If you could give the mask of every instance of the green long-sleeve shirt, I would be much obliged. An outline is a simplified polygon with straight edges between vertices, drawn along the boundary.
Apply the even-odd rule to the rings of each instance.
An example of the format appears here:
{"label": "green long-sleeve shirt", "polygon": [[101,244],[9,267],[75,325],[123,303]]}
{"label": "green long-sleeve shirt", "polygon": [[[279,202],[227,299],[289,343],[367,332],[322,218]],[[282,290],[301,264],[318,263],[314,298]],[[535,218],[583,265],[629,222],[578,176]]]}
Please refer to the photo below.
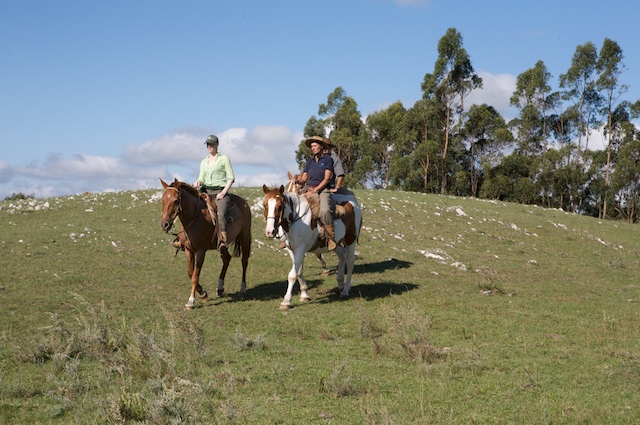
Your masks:
{"label": "green long-sleeve shirt", "polygon": [[228,180],[235,180],[234,173],[229,159],[225,154],[218,153],[215,158],[214,162],[211,166],[209,163],[209,156],[205,157],[201,162],[200,167],[200,171],[198,179],[204,186],[214,186],[224,187]]}

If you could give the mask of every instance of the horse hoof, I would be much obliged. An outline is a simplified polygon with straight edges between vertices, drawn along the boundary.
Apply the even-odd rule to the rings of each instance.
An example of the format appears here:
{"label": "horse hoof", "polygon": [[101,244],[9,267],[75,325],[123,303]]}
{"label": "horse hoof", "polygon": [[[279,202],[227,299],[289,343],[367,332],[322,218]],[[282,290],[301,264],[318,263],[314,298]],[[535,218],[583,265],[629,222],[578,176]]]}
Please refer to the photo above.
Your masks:
{"label": "horse hoof", "polygon": [[300,302],[304,303],[308,303],[310,300],[310,298],[300,298]]}
{"label": "horse hoof", "polygon": [[201,296],[200,295],[200,300],[203,301],[207,301],[208,299],[208,293],[205,291],[204,290]]}
{"label": "horse hoof", "polygon": [[185,310],[186,311],[190,311],[194,309],[194,306],[192,305],[186,305],[184,306]]}
{"label": "horse hoof", "polygon": [[222,297],[224,294],[224,290],[222,289],[218,289],[217,291],[217,295],[218,297]]}
{"label": "horse hoof", "polygon": [[288,304],[280,304],[280,310],[288,310],[290,309],[290,305]]}
{"label": "horse hoof", "polygon": [[349,298],[349,294],[340,294],[340,298],[344,299]]}
{"label": "horse hoof", "polygon": [[322,275],[327,276],[331,274],[331,270],[327,269],[323,269],[322,274]]}

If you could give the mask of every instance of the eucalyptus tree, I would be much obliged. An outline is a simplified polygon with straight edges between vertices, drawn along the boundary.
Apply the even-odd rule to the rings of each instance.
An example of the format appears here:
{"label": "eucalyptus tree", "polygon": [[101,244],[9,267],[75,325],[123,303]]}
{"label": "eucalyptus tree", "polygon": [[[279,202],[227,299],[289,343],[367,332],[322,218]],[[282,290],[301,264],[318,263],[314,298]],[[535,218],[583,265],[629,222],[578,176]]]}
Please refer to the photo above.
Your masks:
{"label": "eucalyptus tree", "polygon": [[451,171],[446,160],[454,124],[460,122],[460,117],[464,110],[464,102],[473,89],[482,88],[482,80],[475,72],[468,54],[463,45],[462,35],[454,28],[449,28],[445,34],[438,42],[438,56],[432,74],[426,74],[422,83],[423,99],[437,101],[444,112],[442,127],[444,134],[441,161],[443,166],[441,180],[441,192],[445,194],[447,187],[447,174]]}
{"label": "eucalyptus tree", "polygon": [[[605,132],[607,139],[607,159],[605,177],[605,190],[609,189],[612,163],[612,142],[616,136],[615,132],[617,127],[614,121],[614,112],[616,109],[618,101],[622,95],[628,91],[628,86],[620,83],[619,79],[624,67],[622,62],[623,56],[623,52],[619,45],[615,41],[605,38],[596,65],[598,76],[596,83],[596,87],[603,98],[602,116],[606,119]],[[607,204],[608,196],[605,196],[602,212],[602,218],[606,218],[607,214]]]}
{"label": "eucalyptus tree", "polygon": [[371,165],[367,175],[367,181],[372,184],[374,188],[385,188],[389,186],[391,177],[389,170],[391,159],[396,148],[396,144],[404,147],[403,141],[407,139],[407,131],[405,121],[406,110],[399,100],[383,110],[372,113],[367,117],[365,124],[366,130],[365,134],[366,140],[364,144],[366,155],[371,158]]}
{"label": "eucalyptus tree", "polygon": [[537,167],[537,160],[530,156],[515,151],[509,155],[503,157],[499,164],[489,170],[483,184],[480,189],[480,196],[483,198],[496,199],[506,201],[526,203],[534,203],[538,201],[537,196],[537,189],[532,177],[532,170]]}
{"label": "eucalyptus tree", "polygon": [[517,133],[518,150],[522,153],[533,157],[542,156],[547,149],[547,112],[549,105],[548,98],[551,92],[549,82],[551,75],[543,61],[539,60],[534,67],[523,72],[517,77],[516,88],[510,99],[510,104],[518,109],[520,115],[510,123]]}
{"label": "eucalyptus tree", "polygon": [[618,151],[617,157],[616,166],[611,176],[611,182],[612,192],[616,194],[616,203],[620,215],[630,223],[638,221],[639,200],[640,180],[640,133],[631,121],[626,121],[622,127],[620,132],[624,141]]}
{"label": "eucalyptus tree", "polygon": [[575,112],[577,140],[577,154],[575,158],[576,164],[579,160],[582,147],[582,138],[585,137],[585,150],[588,146],[588,143],[592,128],[599,126],[597,115],[593,113],[598,109],[602,98],[597,91],[595,77],[598,58],[598,54],[596,46],[592,42],[588,42],[582,45],[578,45],[572,58],[571,65],[566,73],[559,76],[559,87],[567,90],[564,93],[564,98],[573,102],[572,108]]}
{"label": "eucalyptus tree", "polygon": [[482,174],[493,166],[497,165],[504,149],[513,143],[513,137],[501,115],[492,106],[484,105],[472,105],[464,115],[464,123],[461,133],[469,145],[469,156],[471,187],[471,196],[476,197],[478,193],[478,189]]}

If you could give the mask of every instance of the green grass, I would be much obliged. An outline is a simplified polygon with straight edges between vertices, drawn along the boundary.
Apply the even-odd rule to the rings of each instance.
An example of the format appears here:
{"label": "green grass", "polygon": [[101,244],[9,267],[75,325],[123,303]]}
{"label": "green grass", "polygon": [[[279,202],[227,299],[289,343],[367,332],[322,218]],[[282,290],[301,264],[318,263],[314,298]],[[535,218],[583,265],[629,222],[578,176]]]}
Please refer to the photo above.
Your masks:
{"label": "green grass", "polygon": [[[0,210],[0,423],[132,423],[293,424],[308,423],[375,424],[449,423],[453,424],[558,423],[634,424],[640,422],[639,270],[640,254],[637,225],[600,220],[537,207],[464,198],[385,191],[355,191],[365,211],[350,299],[340,300],[335,290],[335,275],[324,276],[317,260],[309,255],[305,270],[312,300],[304,305],[294,296],[292,309],[284,314],[279,309],[291,265],[288,256],[262,234],[261,188],[236,188],[254,208],[252,257],[249,263],[247,296],[238,296],[241,272],[240,259],[233,258],[226,280],[226,296],[197,304],[194,311],[183,311],[190,289],[184,256],[169,245],[172,236],[161,232],[159,190],[96,194],[40,200],[3,201]],[[219,256],[209,251],[202,277],[203,285],[213,296],[220,265]],[[331,254],[325,258],[334,269],[338,260]]]}

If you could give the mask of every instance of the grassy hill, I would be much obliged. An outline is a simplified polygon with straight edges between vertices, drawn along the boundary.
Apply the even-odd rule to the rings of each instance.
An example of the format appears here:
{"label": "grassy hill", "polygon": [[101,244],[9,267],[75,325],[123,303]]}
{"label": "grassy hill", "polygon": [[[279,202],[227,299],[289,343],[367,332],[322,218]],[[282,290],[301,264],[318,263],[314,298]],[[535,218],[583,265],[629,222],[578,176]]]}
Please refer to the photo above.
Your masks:
{"label": "grassy hill", "polygon": [[[335,275],[323,276],[317,259],[308,255],[305,271],[312,301],[302,305],[295,296],[290,312],[279,311],[291,262],[277,242],[263,237],[262,189],[238,188],[234,191],[248,200],[254,212],[252,256],[249,264],[247,296],[237,296],[242,266],[234,257],[226,280],[226,296],[199,303],[194,311],[183,311],[190,289],[184,256],[169,245],[171,237],[160,230],[160,190],[94,194],[46,199],[0,202],[0,423],[205,423],[270,424],[331,423],[340,424],[483,423],[640,423],[639,268],[639,227],[535,207],[482,200],[390,191],[355,191],[363,208],[364,219],[350,299],[341,300],[335,292]],[[214,251],[208,253],[201,282],[213,296],[221,261]],[[333,254],[325,257],[331,267],[338,263]]]}

